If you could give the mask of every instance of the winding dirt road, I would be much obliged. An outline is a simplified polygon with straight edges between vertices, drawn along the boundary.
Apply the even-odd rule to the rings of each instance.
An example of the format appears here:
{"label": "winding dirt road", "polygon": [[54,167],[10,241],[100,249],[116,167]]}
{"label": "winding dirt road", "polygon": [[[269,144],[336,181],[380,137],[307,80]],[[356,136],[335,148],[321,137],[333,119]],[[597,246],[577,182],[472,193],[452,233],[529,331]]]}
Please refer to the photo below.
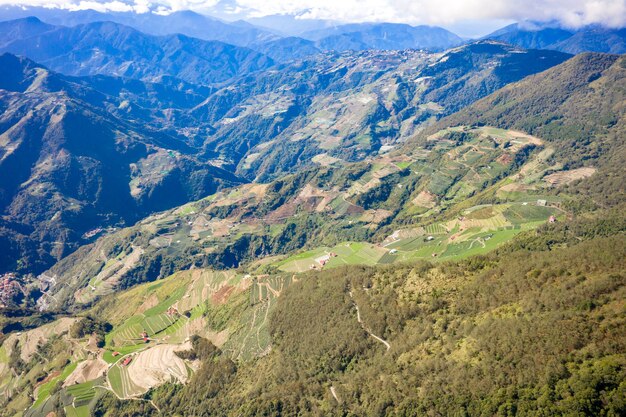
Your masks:
{"label": "winding dirt road", "polygon": [[371,332],[370,330],[363,322],[360,315],[360,311],[358,306],[354,300],[353,296],[351,291],[349,291],[350,298],[351,298],[356,309],[357,317],[357,319],[363,329],[372,337],[378,341],[386,346],[386,350],[388,351],[391,347],[389,343],[383,339],[376,335]]}

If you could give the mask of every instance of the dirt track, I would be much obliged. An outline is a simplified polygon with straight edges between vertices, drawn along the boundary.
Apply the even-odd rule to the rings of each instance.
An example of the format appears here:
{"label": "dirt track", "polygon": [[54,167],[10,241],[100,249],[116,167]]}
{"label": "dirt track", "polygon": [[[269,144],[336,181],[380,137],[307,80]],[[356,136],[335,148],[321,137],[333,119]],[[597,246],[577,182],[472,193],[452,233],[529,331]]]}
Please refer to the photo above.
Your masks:
{"label": "dirt track", "polygon": [[362,320],[360,315],[360,311],[358,306],[354,300],[352,294],[350,290],[349,294],[352,299],[353,299],[353,303],[356,309],[357,316],[357,320],[361,325],[364,330],[373,338],[382,343],[386,346],[386,350],[389,350],[391,347],[389,343],[383,339],[377,336],[370,331],[368,327],[366,327]]}

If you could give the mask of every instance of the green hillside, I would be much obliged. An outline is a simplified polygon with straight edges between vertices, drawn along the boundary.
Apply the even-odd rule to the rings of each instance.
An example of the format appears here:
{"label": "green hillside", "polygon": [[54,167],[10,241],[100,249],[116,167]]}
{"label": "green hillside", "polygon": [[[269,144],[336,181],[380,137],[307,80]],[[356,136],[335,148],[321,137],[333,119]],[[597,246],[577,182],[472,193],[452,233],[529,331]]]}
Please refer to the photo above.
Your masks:
{"label": "green hillside", "polygon": [[626,414],[626,274],[626,224],[623,168],[626,72],[623,56],[587,54],[509,86],[420,131],[401,148],[353,163],[335,163],[330,152],[319,160],[329,162],[265,183],[244,184],[145,218],[133,226],[110,232],[61,260],[36,280],[23,279],[25,297],[20,307],[6,312],[0,346],[0,416],[304,416],[620,416]]}
{"label": "green hillside", "polygon": [[[106,317],[112,325],[104,337],[104,359],[114,363],[98,381],[62,387],[60,382],[94,357],[81,338],[50,338],[22,366],[28,375],[35,375],[38,354],[61,359],[46,366],[57,377],[38,389],[37,401],[26,415],[39,416],[63,408],[68,415],[183,415],[339,415],[411,415],[425,413],[484,415],[533,415],[543,413],[563,417],[575,409],[586,415],[621,415],[626,409],[622,394],[626,367],[625,346],[620,330],[624,325],[626,223],[620,213],[612,211],[599,218],[543,226],[537,231],[527,232],[493,252],[461,261],[371,267],[347,266],[295,275],[254,276],[198,270],[178,273],[156,283],[150,283],[104,298],[85,314],[94,317]],[[150,342],[128,345],[123,334],[138,323],[154,320],[173,307],[182,312],[171,315],[176,326],[149,334]],[[132,363],[152,363],[175,377],[175,361],[185,362],[185,385],[170,383],[142,389],[145,379]],[[8,380],[15,390],[5,411],[25,403],[17,387],[28,390],[28,379]],[[11,338],[3,343],[9,357],[16,355]],[[68,363],[62,354],[68,344],[76,347]],[[175,345],[179,356],[168,356],[164,350]],[[129,365],[122,364],[128,356],[134,359]]]}

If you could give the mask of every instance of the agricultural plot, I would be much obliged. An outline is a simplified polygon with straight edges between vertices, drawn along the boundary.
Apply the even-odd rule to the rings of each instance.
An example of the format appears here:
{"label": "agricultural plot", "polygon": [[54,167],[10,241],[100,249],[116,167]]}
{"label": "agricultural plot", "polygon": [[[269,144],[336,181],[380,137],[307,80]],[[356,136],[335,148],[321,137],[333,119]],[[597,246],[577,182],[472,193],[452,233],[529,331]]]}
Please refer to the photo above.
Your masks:
{"label": "agricultural plot", "polygon": [[130,377],[127,367],[119,364],[115,364],[108,370],[107,378],[109,385],[113,392],[120,398],[131,398],[140,395],[144,392],[143,389],[135,384]]}
{"label": "agricultural plot", "polygon": [[546,220],[552,215],[556,213],[554,208],[543,206],[538,206],[535,204],[529,204],[525,205],[517,204],[518,205],[513,205],[506,209],[503,214],[512,224],[519,225],[530,222]]}
{"label": "agricultural plot", "polygon": [[444,226],[438,223],[434,223],[425,227],[425,230],[426,234],[434,235],[437,234],[442,234],[447,233],[447,231]]}
{"label": "agricultural plot", "polygon": [[373,265],[377,263],[388,250],[372,244],[360,242],[354,243],[343,243],[331,248],[324,247],[298,254],[278,263],[277,266],[282,270],[286,272],[304,272],[314,268],[331,268],[346,265]]}
{"label": "agricultural plot", "polygon": [[[142,333],[145,331],[150,339],[160,340],[165,338],[170,343],[184,340],[187,334],[185,327],[188,321],[187,317],[182,314],[188,311],[191,315],[207,301],[212,299],[219,295],[223,288],[236,288],[246,284],[242,282],[242,276],[230,271],[219,271],[197,270],[186,273],[192,276],[177,277],[178,280],[183,280],[182,285],[170,289],[167,293],[163,292],[163,298],[156,304],[141,313],[127,319],[111,333],[107,337],[107,344],[115,346],[116,351],[125,346],[134,346],[142,342]],[[157,284],[152,284],[147,291],[158,291]]]}
{"label": "agricultural plot", "polygon": [[387,256],[382,261],[386,263],[394,261],[405,261],[428,257],[434,257],[446,259],[456,259],[487,252],[493,249],[512,238],[521,231],[533,228],[542,223],[547,222],[550,216],[556,214],[556,209],[549,207],[541,207],[524,203],[512,203],[508,204],[476,206],[466,210],[463,217],[448,222],[445,227],[440,224],[433,224],[425,227],[425,236],[418,236],[396,240],[386,246],[388,248],[397,251],[394,258]]}
{"label": "agricultural plot", "polygon": [[[500,177],[509,170],[517,152],[528,146],[542,146],[543,142],[538,138],[519,132],[487,127],[473,128],[461,126],[440,131],[428,138],[430,143],[429,148],[438,153],[445,153],[445,157],[441,159],[438,165],[421,171],[430,177],[427,191],[440,196],[445,196],[446,200],[453,201],[463,198],[482,188],[485,183]],[[545,157],[540,154],[534,158]]]}
{"label": "agricultural plot", "polygon": [[256,279],[250,290],[250,303],[239,319],[238,324],[233,328],[237,329],[222,348],[232,359],[250,360],[268,353],[271,348],[271,341],[268,326],[269,322],[268,318],[276,299],[294,280],[294,275],[274,275]]}
{"label": "agricultural plot", "polygon": [[88,382],[74,385],[66,388],[67,393],[73,397],[73,407],[78,408],[86,406],[93,400],[96,394],[95,381],[90,381]]}
{"label": "agricultural plot", "polygon": [[235,331],[222,348],[223,352],[232,358],[246,361],[267,354],[271,348],[271,341],[268,328],[269,321],[268,317],[275,302],[272,291],[267,291],[268,296],[260,301],[248,307],[239,318]]}
{"label": "agricultural plot", "polygon": [[66,406],[64,409],[65,413],[67,417],[90,417],[91,415],[91,411],[89,407],[87,406],[76,407],[72,406]]}
{"label": "agricultural plot", "polygon": [[[144,348],[146,344],[142,343],[138,344],[126,346],[111,347],[105,350],[103,356],[104,361],[109,364],[113,364],[119,361],[123,357],[128,354],[139,351]],[[119,355],[113,357],[113,352],[119,352]]]}
{"label": "agricultural plot", "polygon": [[41,406],[50,396],[51,390],[55,387],[58,382],[63,381],[73,372],[77,365],[76,363],[71,363],[65,367],[61,373],[56,377],[51,379],[37,389],[37,396],[35,401],[32,407],[37,408]]}
{"label": "agricultural plot", "polygon": [[124,253],[120,254],[115,258],[108,261],[103,269],[90,281],[90,285],[78,291],[75,296],[77,302],[82,303],[86,303],[91,301],[96,297],[112,293],[120,277],[126,273],[138,263],[144,251],[141,247],[133,247],[129,253]]}

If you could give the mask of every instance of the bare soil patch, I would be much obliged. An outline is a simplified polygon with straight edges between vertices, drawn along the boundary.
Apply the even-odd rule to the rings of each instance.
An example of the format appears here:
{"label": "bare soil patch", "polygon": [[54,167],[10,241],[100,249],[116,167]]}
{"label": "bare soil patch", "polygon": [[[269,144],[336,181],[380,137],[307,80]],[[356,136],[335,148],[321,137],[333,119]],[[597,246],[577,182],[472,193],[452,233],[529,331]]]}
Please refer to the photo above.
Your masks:
{"label": "bare soil patch", "polygon": [[565,171],[557,172],[544,177],[544,179],[548,184],[552,186],[557,187],[568,184],[574,181],[586,178],[592,175],[596,172],[596,168],[590,167],[584,167],[576,169]]}
{"label": "bare soil patch", "polygon": [[175,380],[183,383],[187,381],[189,375],[184,361],[174,353],[178,351],[189,350],[191,347],[190,342],[182,345],[171,345],[167,344],[154,346],[154,347],[141,352],[135,356],[128,368],[128,373],[130,378],[134,384],[146,390],[169,381]]}
{"label": "bare soil patch", "polygon": [[87,360],[79,363],[75,370],[67,377],[63,385],[65,387],[94,380],[104,375],[109,366],[100,358],[92,360]]}

